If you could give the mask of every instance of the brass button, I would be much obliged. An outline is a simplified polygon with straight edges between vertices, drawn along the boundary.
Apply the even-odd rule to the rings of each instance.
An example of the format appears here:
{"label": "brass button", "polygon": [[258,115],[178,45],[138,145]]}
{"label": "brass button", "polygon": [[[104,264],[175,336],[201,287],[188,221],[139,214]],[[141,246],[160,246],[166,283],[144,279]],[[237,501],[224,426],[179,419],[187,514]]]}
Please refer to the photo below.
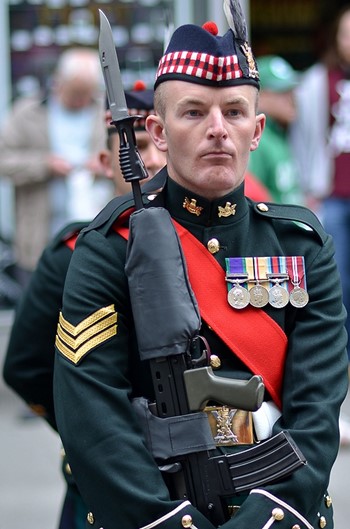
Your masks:
{"label": "brass button", "polygon": [[296,524],[294,525],[293,525],[292,529],[301,529],[300,526],[301,525]]}
{"label": "brass button", "polygon": [[328,494],[325,498],[325,504],[327,508],[330,508],[332,505],[332,499]]}
{"label": "brass button", "polygon": [[182,518],[182,526],[185,528],[191,528],[192,526],[192,517],[189,515],[184,515]]}
{"label": "brass button", "polygon": [[207,244],[207,248],[211,254],[213,254],[217,253],[220,249],[220,245],[219,241],[215,238],[213,238],[209,240]]}
{"label": "brass button", "polygon": [[284,519],[284,511],[280,508],[274,508],[272,512],[272,516],[276,521],[280,521]]}
{"label": "brass button", "polygon": [[95,521],[94,516],[92,512],[88,512],[87,516],[87,520],[90,525],[93,525]]}
{"label": "brass button", "polygon": [[327,523],[326,518],[323,516],[321,516],[319,521],[319,525],[321,529],[324,529],[326,527]]}
{"label": "brass button", "polygon": [[68,462],[65,466],[65,471],[68,475],[72,475],[71,467],[70,466]]}
{"label": "brass button", "polygon": [[268,206],[264,203],[259,203],[257,206],[257,207],[261,212],[265,212],[269,211],[269,210]]}
{"label": "brass button", "polygon": [[214,369],[219,369],[221,366],[221,362],[220,358],[216,355],[210,355],[210,366]]}

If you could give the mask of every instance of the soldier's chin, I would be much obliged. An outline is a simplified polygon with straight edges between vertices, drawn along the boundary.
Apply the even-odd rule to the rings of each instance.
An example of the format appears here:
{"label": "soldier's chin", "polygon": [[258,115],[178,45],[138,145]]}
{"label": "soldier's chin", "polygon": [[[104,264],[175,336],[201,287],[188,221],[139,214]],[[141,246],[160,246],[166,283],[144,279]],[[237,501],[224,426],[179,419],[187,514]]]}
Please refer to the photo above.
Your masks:
{"label": "soldier's chin", "polygon": [[211,186],[219,190],[227,190],[227,192],[237,187],[241,183],[242,179],[235,175],[237,174],[231,170],[227,170],[227,168],[223,166],[215,166],[210,170],[207,181],[207,185]]}

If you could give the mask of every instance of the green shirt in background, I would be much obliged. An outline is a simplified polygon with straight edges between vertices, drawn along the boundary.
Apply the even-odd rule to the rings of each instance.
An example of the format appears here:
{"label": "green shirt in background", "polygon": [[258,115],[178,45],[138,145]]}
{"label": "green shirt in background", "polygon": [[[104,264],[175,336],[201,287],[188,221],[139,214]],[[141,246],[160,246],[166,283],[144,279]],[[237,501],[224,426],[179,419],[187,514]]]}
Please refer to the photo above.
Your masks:
{"label": "green shirt in background", "polygon": [[275,121],[267,118],[266,126],[257,150],[251,152],[248,168],[256,177],[260,181],[264,184],[271,193],[273,201],[278,203],[293,204],[303,204],[304,200],[299,185],[299,176],[288,141],[288,137],[286,131]]}

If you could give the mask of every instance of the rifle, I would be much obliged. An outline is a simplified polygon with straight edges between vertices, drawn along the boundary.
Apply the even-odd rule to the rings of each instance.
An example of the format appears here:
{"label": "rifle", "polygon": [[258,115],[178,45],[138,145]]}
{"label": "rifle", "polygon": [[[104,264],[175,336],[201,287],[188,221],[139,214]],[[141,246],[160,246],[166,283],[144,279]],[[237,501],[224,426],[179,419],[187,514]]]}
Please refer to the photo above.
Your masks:
{"label": "rifle", "polygon": [[[133,122],[137,117],[129,118],[110,23],[100,9],[100,28],[99,51],[112,118],[120,137],[120,154],[121,170],[126,181],[131,181],[136,209],[130,218],[130,236],[128,241],[125,271],[127,276],[139,350],[141,359],[149,361],[155,396],[155,412],[153,416],[143,401],[136,408],[141,415],[147,415],[147,431],[156,438],[163,426],[175,433],[176,450],[160,447],[161,455],[153,451],[173,499],[187,498],[216,525],[224,523],[230,516],[224,498],[252,487],[250,475],[254,476],[253,485],[262,484],[293,470],[300,464],[301,456],[283,432],[271,440],[240,453],[216,457],[215,446],[206,415],[202,410],[209,400],[252,411],[258,409],[263,401],[264,389],[262,378],[257,375],[246,381],[215,377],[209,364],[209,353],[206,347],[199,359],[192,359],[191,348],[198,339],[201,322],[198,306],[187,276],[186,265],[180,242],[168,211],[159,207],[143,208],[140,180],[148,176],[136,146]],[[256,461],[260,462],[254,473],[250,472]],[[270,473],[271,453],[275,464]],[[280,453],[284,456],[283,464],[279,465]]]}

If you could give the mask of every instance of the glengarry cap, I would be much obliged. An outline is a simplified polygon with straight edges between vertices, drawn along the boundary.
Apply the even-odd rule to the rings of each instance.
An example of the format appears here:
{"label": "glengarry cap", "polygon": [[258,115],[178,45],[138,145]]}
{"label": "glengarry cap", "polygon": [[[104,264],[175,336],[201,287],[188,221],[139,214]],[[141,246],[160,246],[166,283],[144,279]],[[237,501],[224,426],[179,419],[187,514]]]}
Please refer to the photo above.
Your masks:
{"label": "glengarry cap", "polygon": [[179,80],[213,86],[227,86],[249,84],[259,88],[259,75],[257,65],[247,39],[247,27],[239,0],[224,0],[224,9],[230,28],[223,36],[219,36],[217,27],[214,22],[208,22],[201,27],[193,24],[186,24],[176,29],[172,36],[164,54],[159,63],[156,75],[155,88],[162,82],[170,80]]}

